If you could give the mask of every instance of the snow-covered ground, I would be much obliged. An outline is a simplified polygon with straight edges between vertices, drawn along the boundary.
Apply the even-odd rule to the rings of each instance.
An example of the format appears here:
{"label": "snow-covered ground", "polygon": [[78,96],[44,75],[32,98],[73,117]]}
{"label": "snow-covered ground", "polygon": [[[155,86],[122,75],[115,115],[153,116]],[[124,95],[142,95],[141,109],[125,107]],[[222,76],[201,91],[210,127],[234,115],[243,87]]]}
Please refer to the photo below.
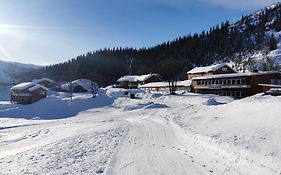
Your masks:
{"label": "snow-covered ground", "polygon": [[245,99],[233,101],[231,98],[212,95],[205,95],[186,93],[174,96],[157,93],[147,93],[137,90],[132,91],[137,95],[137,99],[130,99],[124,94],[124,90],[108,88],[100,90],[96,98],[91,98],[91,94],[76,94],[71,102],[68,95],[52,93],[45,99],[31,105],[13,105],[3,101],[0,106],[0,174],[120,174],[124,175],[129,174],[195,174],[233,174],[276,175],[281,173],[281,149],[280,145],[281,121],[280,107],[281,103],[281,97],[264,96],[260,94]]}

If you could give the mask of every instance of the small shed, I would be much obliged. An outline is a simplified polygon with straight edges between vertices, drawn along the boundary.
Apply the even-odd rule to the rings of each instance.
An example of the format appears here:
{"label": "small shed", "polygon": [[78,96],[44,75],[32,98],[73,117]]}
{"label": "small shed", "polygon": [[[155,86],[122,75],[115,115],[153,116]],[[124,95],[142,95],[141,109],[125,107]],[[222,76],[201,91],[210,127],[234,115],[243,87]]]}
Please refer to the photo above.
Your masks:
{"label": "small shed", "polygon": [[32,82],[24,82],[26,83],[21,83],[12,87],[11,90],[11,101],[12,103],[25,104],[29,104],[37,101],[47,96],[47,88],[39,84]]}

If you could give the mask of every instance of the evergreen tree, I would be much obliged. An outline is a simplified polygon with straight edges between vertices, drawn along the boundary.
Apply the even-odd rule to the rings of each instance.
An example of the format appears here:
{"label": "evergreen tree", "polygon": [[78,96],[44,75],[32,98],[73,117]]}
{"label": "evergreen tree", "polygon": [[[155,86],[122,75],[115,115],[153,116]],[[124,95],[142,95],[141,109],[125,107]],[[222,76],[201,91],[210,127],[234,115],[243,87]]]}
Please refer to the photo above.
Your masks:
{"label": "evergreen tree", "polygon": [[277,49],[277,42],[273,34],[272,34],[270,39],[269,42],[269,50],[271,51]]}

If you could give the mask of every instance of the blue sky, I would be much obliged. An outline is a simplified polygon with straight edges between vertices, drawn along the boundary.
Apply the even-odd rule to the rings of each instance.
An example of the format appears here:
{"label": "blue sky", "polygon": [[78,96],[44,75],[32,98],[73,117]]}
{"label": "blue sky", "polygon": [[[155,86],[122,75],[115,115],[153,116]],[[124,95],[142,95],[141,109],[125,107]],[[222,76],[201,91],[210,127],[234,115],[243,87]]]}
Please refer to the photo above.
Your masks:
{"label": "blue sky", "polygon": [[5,60],[44,65],[56,63],[65,61],[87,52],[106,47],[122,46],[123,47],[149,47],[191,33],[200,32],[203,30],[207,30],[212,26],[226,20],[233,22],[241,18],[242,14],[249,14],[275,2],[271,0],[238,0],[234,1],[216,0],[107,0],[0,0],[0,59]]}

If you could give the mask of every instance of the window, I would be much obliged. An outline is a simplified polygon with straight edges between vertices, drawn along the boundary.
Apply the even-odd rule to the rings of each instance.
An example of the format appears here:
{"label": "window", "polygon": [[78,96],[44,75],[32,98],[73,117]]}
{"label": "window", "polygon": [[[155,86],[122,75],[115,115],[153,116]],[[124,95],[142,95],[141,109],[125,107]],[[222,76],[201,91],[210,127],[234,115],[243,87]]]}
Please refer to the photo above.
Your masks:
{"label": "window", "polygon": [[222,80],[219,80],[219,84],[222,84]]}
{"label": "window", "polygon": [[241,84],[241,80],[239,79],[237,79],[236,82],[237,84]]}
{"label": "window", "polygon": [[244,80],[243,78],[241,82],[243,83],[241,84],[243,84],[247,83],[246,82],[245,78]]}
{"label": "window", "polygon": [[201,81],[197,81],[197,85],[201,85]]}
{"label": "window", "polygon": [[223,80],[223,84],[226,85],[227,84],[227,80]]}
{"label": "window", "polygon": [[237,83],[236,82],[235,80],[232,80],[232,83],[233,85]]}
{"label": "window", "polygon": [[270,83],[272,84],[281,85],[281,80],[277,79],[271,79]]}
{"label": "window", "polygon": [[231,80],[227,80],[227,84],[230,85],[231,84]]}
{"label": "window", "polygon": [[222,71],[226,72],[228,70],[225,66],[224,68],[223,66]]}

